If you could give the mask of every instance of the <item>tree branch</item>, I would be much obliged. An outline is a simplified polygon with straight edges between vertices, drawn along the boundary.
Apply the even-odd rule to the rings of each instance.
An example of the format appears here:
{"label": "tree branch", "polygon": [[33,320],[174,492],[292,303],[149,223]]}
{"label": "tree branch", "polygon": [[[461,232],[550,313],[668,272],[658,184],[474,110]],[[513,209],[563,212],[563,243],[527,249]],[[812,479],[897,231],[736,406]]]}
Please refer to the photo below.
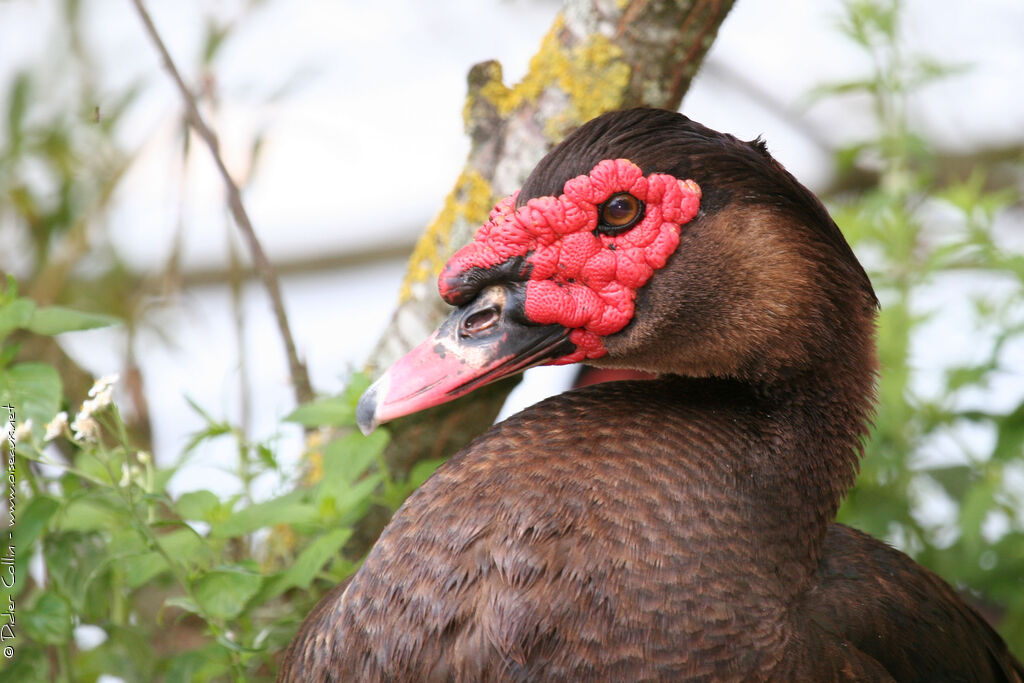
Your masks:
{"label": "tree branch", "polygon": [[313,394],[306,367],[299,357],[289,325],[277,276],[258,239],[243,203],[240,190],[230,175],[219,152],[219,146],[215,132],[207,125],[199,111],[196,100],[184,81],[141,0],[132,0],[144,25],[146,30],[159,52],[165,67],[172,77],[183,99],[188,122],[208,147],[226,188],[229,208],[249,250],[255,270],[267,291],[284,346],[297,403],[302,403],[313,399]]}

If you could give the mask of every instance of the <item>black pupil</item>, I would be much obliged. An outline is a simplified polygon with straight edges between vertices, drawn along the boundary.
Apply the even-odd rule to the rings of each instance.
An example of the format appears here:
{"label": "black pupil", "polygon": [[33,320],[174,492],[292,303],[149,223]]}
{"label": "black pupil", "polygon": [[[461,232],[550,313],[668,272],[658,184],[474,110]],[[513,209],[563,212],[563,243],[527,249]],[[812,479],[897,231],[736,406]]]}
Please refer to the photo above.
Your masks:
{"label": "black pupil", "polygon": [[637,202],[632,196],[626,195],[622,195],[611,198],[605,205],[602,217],[606,223],[612,226],[620,226],[626,224],[635,217],[637,209]]}

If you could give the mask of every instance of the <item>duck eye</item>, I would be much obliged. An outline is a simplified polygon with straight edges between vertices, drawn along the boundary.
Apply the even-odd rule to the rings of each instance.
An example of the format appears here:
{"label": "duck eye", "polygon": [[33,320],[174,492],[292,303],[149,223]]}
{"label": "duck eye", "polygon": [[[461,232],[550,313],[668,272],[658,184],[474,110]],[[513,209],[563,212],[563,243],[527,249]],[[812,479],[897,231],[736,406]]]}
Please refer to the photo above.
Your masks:
{"label": "duck eye", "polygon": [[644,206],[640,200],[628,193],[618,193],[611,197],[598,207],[599,223],[596,232],[611,236],[620,234],[630,228],[642,219]]}

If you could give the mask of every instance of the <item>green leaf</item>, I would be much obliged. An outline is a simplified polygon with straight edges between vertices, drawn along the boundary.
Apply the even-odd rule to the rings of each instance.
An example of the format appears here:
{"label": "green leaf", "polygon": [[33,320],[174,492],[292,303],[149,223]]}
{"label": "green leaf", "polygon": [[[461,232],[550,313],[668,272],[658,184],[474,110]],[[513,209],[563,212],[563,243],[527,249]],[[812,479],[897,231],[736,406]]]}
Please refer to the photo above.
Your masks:
{"label": "green leaf", "polygon": [[241,536],[276,524],[298,524],[315,522],[318,517],[315,507],[301,500],[306,492],[296,491],[281,497],[240,509],[223,521],[212,524],[210,536],[214,538]]}
{"label": "green leaf", "polygon": [[66,332],[86,330],[120,324],[121,320],[113,316],[95,313],[90,313],[71,309],[59,306],[48,306],[41,308],[37,308],[28,325],[27,329],[38,334],[50,336]]}
{"label": "green leaf", "polygon": [[211,643],[208,647],[187,651],[173,657],[170,662],[163,680],[167,683],[192,683],[196,681],[204,681],[225,680],[229,679],[230,660],[225,649]]}
{"label": "green leaf", "polygon": [[198,605],[191,598],[184,596],[176,596],[165,599],[164,606],[178,608],[190,613],[201,615],[201,611]]}
{"label": "green leaf", "polygon": [[213,553],[203,540],[190,528],[186,526],[159,536],[157,541],[165,553],[155,550],[143,551],[142,539],[136,536],[127,538],[118,545],[125,548],[125,552],[118,552],[113,541],[111,544],[112,560],[119,563],[125,583],[132,589],[144,585],[170,568],[164,553],[181,566],[190,571],[208,566],[213,560]]}
{"label": "green leaf", "polygon": [[357,481],[377,459],[387,445],[389,437],[385,430],[378,430],[366,437],[357,432],[352,432],[329,443],[324,451],[323,462],[323,482],[329,489],[349,485]]}
{"label": "green leaf", "polygon": [[995,419],[997,430],[997,441],[992,456],[994,460],[1006,462],[1011,460],[1024,458],[1024,403],[1020,403],[1015,410],[1008,414]]}
{"label": "green leaf", "polygon": [[307,427],[330,426],[355,426],[355,410],[359,398],[370,385],[370,380],[365,374],[354,374],[345,389],[340,395],[313,401],[300,406],[283,420],[295,422]]}
{"label": "green leaf", "polygon": [[232,619],[240,615],[244,610],[248,601],[258,592],[262,582],[260,575],[238,567],[233,567],[209,572],[198,579],[193,585],[195,599],[207,616],[219,619]]}
{"label": "green leaf", "polygon": [[155,551],[145,553],[125,556],[116,559],[122,564],[124,581],[128,587],[134,589],[148,582],[168,569],[168,565],[165,558],[159,553]]}
{"label": "green leaf", "polygon": [[60,505],[56,499],[46,495],[41,495],[32,499],[25,508],[18,513],[13,532],[15,546],[19,552],[30,550],[30,546],[35,542],[55,512],[59,509]]}
{"label": "green leaf", "polygon": [[8,303],[0,308],[0,339],[6,338],[11,332],[17,329],[25,328],[31,322],[35,309],[35,304],[32,300],[24,298],[18,298]]}
{"label": "green leaf", "polygon": [[175,509],[183,519],[209,522],[225,518],[223,507],[218,497],[208,490],[197,490],[182,495],[175,504]]}
{"label": "green leaf", "polygon": [[437,458],[435,459],[423,460],[414,465],[410,472],[406,483],[410,486],[410,490],[414,490],[422,485],[436,470],[441,465],[446,462],[446,458]]}
{"label": "green leaf", "polygon": [[283,419],[287,421],[294,422],[307,427],[330,426],[340,427],[353,424],[355,419],[355,411],[351,404],[342,396],[317,400],[301,405]]}
{"label": "green leaf", "polygon": [[33,640],[50,645],[61,645],[70,639],[72,631],[72,609],[66,600],[53,591],[44,591],[37,601],[23,615],[19,614],[18,623],[23,627],[26,634]]}
{"label": "green leaf", "polygon": [[219,52],[225,40],[231,32],[231,24],[219,24],[208,18],[206,28],[206,33],[202,53],[202,65],[209,66]]}
{"label": "green leaf", "polygon": [[112,528],[117,528],[128,523],[127,510],[108,492],[91,492],[86,496],[76,498],[67,504],[61,516],[59,524],[62,530],[103,531]]}
{"label": "green leaf", "polygon": [[308,589],[313,580],[327,562],[338,554],[341,548],[345,544],[352,534],[352,530],[347,528],[339,528],[331,531],[313,541],[301,552],[292,565],[282,577],[281,582],[277,587],[282,591],[294,587]]}
{"label": "green leaf", "polygon": [[46,363],[30,362],[0,370],[0,406],[13,406],[16,412],[16,418],[20,423],[31,417],[36,428],[41,432],[44,425],[54,417],[60,408],[62,393],[62,384],[56,369]]}
{"label": "green leaf", "polygon": [[103,541],[98,534],[64,533],[50,535],[43,547],[43,554],[49,580],[71,603],[77,612],[84,610],[88,600],[88,592],[91,582],[101,576],[109,567],[109,558]]}
{"label": "green leaf", "polygon": [[258,444],[256,448],[256,453],[261,463],[267,468],[273,470],[277,468],[277,462],[274,452],[267,446],[263,444]]}
{"label": "green leaf", "polygon": [[7,122],[7,141],[10,146],[9,155],[13,158],[18,156],[23,140],[23,124],[30,97],[31,81],[29,74],[21,70],[11,81],[11,86],[7,98],[8,103]]}

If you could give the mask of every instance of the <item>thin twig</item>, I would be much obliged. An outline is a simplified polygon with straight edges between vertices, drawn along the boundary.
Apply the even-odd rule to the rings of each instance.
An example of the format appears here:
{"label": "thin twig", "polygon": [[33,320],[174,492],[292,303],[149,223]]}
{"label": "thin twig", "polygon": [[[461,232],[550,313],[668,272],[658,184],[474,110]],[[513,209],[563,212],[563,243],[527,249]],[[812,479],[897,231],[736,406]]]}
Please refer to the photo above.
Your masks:
{"label": "thin twig", "polygon": [[297,402],[302,403],[312,400],[313,395],[306,367],[299,358],[289,326],[277,276],[260,244],[244,206],[238,186],[231,177],[219,152],[217,137],[201,116],[196,100],[184,81],[141,0],[132,0],[149,35],[160,53],[165,67],[175,82],[185,104],[188,122],[209,148],[226,187],[229,207],[236,223],[249,249],[254,268],[261,280],[268,294],[284,345]]}

